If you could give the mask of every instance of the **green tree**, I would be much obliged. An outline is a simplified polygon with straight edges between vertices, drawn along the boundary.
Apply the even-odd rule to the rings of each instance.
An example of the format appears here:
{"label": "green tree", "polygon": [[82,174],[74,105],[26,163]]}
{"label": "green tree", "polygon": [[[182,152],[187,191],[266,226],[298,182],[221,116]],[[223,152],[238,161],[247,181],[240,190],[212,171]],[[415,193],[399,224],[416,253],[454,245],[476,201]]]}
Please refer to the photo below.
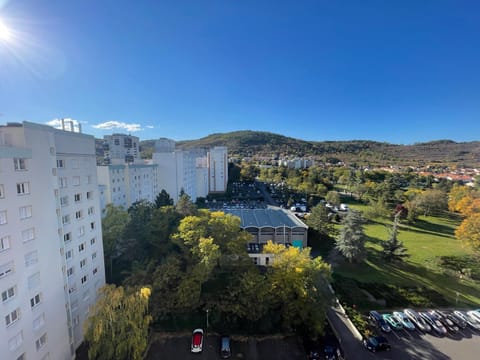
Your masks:
{"label": "green tree", "polygon": [[307,219],[306,218],[307,225],[315,230],[320,234],[327,237],[336,235],[336,229],[334,224],[330,220],[328,216],[328,211],[324,204],[320,203],[311,209],[311,212]]}
{"label": "green tree", "polygon": [[341,230],[339,236],[336,241],[336,248],[350,263],[363,261],[366,254],[365,245],[365,241],[366,241],[363,229],[363,225],[365,221],[359,212],[351,209],[344,218]]}
{"label": "green tree", "polygon": [[195,204],[191,201],[191,197],[182,190],[176,205],[176,211],[180,214],[184,216],[186,216],[195,215],[197,211],[197,208]]}
{"label": "green tree", "polygon": [[390,262],[396,260],[403,260],[403,258],[410,256],[405,252],[407,251],[402,242],[398,240],[398,232],[400,212],[395,215],[394,220],[392,226],[389,230],[390,234],[388,240],[382,242],[383,252],[382,250],[382,255],[385,260]]}
{"label": "green tree", "polygon": [[339,193],[336,191],[329,191],[326,196],[325,199],[328,203],[335,205],[339,205],[340,203],[341,202]]}
{"label": "green tree", "polygon": [[141,360],[148,343],[148,328],[152,318],[148,312],[148,304],[150,293],[150,288],[143,288],[139,290],[126,289],[112,285],[106,285],[100,291],[99,298],[90,313],[89,317],[85,323],[85,339],[89,346],[88,357],[92,360],[108,360],[112,359],[129,360]]}
{"label": "green tree", "polygon": [[173,199],[171,199],[170,195],[167,193],[165,189],[162,189],[160,193],[157,196],[155,200],[155,206],[157,209],[162,207],[165,206],[169,206],[174,204]]}
{"label": "green tree", "polygon": [[425,216],[434,214],[438,214],[448,209],[448,204],[447,195],[444,191],[437,189],[428,189],[423,192],[416,198],[418,206]]}
{"label": "green tree", "polygon": [[102,231],[104,252],[105,262],[109,268],[107,279],[111,281],[113,270],[113,261],[120,255],[119,244],[123,243],[125,236],[125,230],[129,217],[127,211],[123,210],[123,208],[108,204],[105,210],[105,215],[102,219]]}

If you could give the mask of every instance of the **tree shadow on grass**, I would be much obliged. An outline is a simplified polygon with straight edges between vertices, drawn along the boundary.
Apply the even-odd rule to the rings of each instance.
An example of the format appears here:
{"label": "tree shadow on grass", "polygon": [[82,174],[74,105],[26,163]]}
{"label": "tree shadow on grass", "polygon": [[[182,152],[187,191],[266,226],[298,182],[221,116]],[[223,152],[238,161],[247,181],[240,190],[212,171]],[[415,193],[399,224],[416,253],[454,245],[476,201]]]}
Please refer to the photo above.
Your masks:
{"label": "tree shadow on grass", "polygon": [[408,228],[411,230],[417,232],[424,232],[441,236],[447,237],[454,236],[454,230],[452,227],[445,225],[432,223],[421,219],[417,219],[413,225]]}

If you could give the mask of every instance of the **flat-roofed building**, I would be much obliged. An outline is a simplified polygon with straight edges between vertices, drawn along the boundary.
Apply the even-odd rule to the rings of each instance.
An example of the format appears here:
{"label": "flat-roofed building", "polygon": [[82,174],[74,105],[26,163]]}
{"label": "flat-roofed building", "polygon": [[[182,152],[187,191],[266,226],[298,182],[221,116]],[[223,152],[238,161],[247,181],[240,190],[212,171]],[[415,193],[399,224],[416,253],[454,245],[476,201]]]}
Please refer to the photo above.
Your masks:
{"label": "flat-roofed building", "polygon": [[48,126],[25,122],[0,126],[0,346],[2,359],[73,359],[75,350],[83,340],[83,325],[88,316],[90,307],[96,302],[98,289],[105,284],[104,262],[94,140],[92,136],[73,131],[58,130]]}
{"label": "flat-roofed building", "polygon": [[224,212],[237,216],[241,219],[241,228],[251,234],[253,238],[248,247],[249,256],[253,258],[257,265],[268,265],[272,255],[262,253],[263,247],[269,240],[276,243],[303,248],[307,246],[308,236],[308,226],[288,211],[281,208],[269,206],[265,209],[223,209]]}

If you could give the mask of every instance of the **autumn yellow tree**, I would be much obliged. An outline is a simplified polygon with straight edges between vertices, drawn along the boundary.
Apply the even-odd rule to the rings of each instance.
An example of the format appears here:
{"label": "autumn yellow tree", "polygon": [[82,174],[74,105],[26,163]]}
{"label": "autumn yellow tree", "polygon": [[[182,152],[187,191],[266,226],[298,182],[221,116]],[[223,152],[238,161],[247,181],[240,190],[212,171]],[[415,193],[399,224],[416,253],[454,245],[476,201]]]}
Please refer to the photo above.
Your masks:
{"label": "autumn yellow tree", "polygon": [[472,247],[477,250],[480,250],[480,212],[476,212],[464,219],[460,226],[456,229],[455,233],[456,237]]}
{"label": "autumn yellow tree", "polygon": [[143,358],[143,354],[148,344],[148,328],[152,319],[148,312],[148,304],[151,291],[145,287],[138,290],[126,289],[112,285],[106,285],[101,289],[99,299],[91,311],[90,315],[85,324],[85,339],[89,346],[88,354],[89,360],[108,360],[112,359],[129,360],[139,360]]}

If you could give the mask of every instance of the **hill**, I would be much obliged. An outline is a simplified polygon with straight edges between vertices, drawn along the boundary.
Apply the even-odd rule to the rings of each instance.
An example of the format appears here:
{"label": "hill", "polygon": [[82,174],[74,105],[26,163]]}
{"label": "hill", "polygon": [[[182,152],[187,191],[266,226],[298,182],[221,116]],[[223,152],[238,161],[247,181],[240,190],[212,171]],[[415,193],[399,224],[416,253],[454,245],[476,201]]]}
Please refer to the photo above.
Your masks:
{"label": "hill", "polygon": [[[302,140],[268,132],[254,131],[245,130],[226,133],[217,133],[195,140],[177,141],[177,146],[184,149],[193,148],[207,148],[215,146],[227,146],[229,150],[229,156],[239,158],[270,159],[302,157],[306,157],[325,162],[334,162],[341,161],[350,164],[382,166],[391,165],[407,165],[420,166],[431,165],[442,166],[453,165],[469,167],[480,167],[480,141],[470,142],[456,142],[449,140],[440,140],[424,143],[418,143],[410,145],[402,145],[363,140],[339,141],[327,141],[319,142]],[[142,157],[151,158],[155,140],[141,141]],[[100,147],[96,150],[100,151]]]}

